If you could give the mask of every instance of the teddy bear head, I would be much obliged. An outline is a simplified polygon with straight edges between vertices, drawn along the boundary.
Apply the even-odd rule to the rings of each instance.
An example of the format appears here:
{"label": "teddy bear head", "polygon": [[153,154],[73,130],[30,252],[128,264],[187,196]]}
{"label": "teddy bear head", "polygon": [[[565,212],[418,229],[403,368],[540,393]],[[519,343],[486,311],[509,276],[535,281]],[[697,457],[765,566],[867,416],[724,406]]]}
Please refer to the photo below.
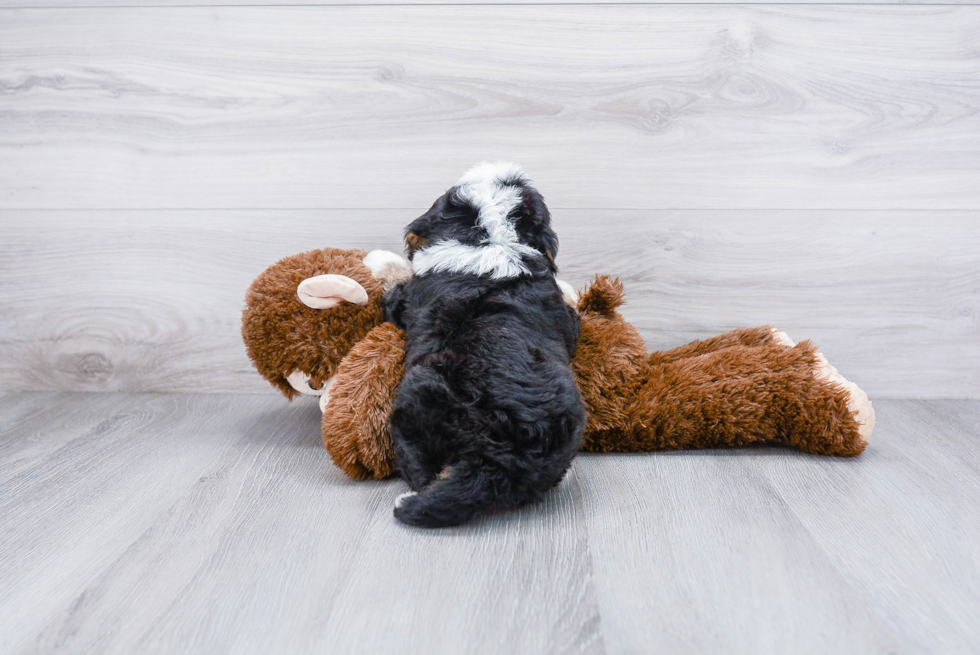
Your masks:
{"label": "teddy bear head", "polygon": [[255,279],[247,291],[242,319],[242,333],[248,355],[256,369],[288,398],[303,395],[324,396],[340,362],[359,341],[384,320],[383,293],[411,276],[411,264],[398,254],[380,250],[370,251],[327,248],[306,252],[283,259],[267,269]]}

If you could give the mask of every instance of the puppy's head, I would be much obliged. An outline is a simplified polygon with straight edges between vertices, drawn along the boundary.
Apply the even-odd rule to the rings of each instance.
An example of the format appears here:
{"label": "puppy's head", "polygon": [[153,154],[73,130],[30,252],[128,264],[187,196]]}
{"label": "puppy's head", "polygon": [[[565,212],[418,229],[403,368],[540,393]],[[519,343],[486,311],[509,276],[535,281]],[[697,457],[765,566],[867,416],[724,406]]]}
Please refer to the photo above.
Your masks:
{"label": "puppy's head", "polygon": [[551,218],[543,198],[518,166],[505,162],[482,163],[469,171],[425,213],[406,227],[406,243],[416,274],[442,271],[487,275],[498,278],[513,277],[528,273],[526,258],[542,258],[551,272],[556,270],[554,260],[558,250],[558,240],[550,224]]}

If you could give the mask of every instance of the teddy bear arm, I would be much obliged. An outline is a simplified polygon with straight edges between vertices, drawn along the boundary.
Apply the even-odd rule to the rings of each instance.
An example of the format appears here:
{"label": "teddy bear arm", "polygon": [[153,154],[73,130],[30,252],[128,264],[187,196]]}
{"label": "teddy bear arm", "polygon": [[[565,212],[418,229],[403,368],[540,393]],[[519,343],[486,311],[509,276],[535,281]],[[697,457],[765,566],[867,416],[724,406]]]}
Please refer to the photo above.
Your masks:
{"label": "teddy bear arm", "polygon": [[322,421],[322,434],[324,446],[336,464],[350,476],[357,479],[388,477],[394,473],[393,449],[387,423],[395,393],[404,371],[404,333],[390,323],[384,323],[369,332],[342,361],[332,382]]}
{"label": "teddy bear arm", "polygon": [[608,450],[645,451],[742,446],[753,444],[782,444],[815,454],[852,456],[864,451],[874,421],[870,403],[861,391],[836,374],[812,343],[805,342],[793,347],[774,342],[754,347],[739,345],[667,363],[652,364],[642,372],[643,379],[627,411],[627,420],[616,432],[596,437],[596,444]]}

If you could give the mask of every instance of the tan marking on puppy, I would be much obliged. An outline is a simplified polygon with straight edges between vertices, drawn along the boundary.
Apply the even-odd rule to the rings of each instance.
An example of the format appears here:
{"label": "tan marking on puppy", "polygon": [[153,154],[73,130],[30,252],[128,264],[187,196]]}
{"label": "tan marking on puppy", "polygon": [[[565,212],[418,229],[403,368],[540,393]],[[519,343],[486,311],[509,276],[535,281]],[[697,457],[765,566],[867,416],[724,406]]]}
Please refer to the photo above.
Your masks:
{"label": "tan marking on puppy", "polygon": [[407,233],[405,239],[406,244],[408,247],[410,252],[414,252],[428,246],[428,240],[413,233]]}

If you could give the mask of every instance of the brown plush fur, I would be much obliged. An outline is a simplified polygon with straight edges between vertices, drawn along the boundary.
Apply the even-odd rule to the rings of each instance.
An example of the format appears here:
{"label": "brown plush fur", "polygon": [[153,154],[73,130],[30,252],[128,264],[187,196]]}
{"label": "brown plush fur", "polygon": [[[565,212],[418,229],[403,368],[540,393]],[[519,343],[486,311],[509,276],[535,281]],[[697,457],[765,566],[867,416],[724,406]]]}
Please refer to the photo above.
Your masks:
{"label": "brown plush fur", "polygon": [[[343,357],[375,327],[383,320],[382,287],[362,261],[367,253],[360,250],[329,249],[311,251],[285,258],[267,269],[253,282],[246,294],[246,306],[242,319],[242,333],[249,357],[259,372],[291,400],[297,394],[285,377],[297,369],[309,375],[311,387],[318,388],[334,374]],[[312,309],[303,304],[296,295],[297,287],[304,279],[327,273],[346,275],[361,284],[369,294],[367,306],[344,303],[329,310]]]}
{"label": "brown plush fur", "polygon": [[848,406],[848,394],[843,388],[814,377],[816,348],[811,342],[805,341],[793,347],[772,343],[756,346],[732,346],[699,355],[648,365],[641,373],[619,424],[607,430],[590,434],[584,447],[589,450],[627,452],[741,446],[752,444],[775,444],[792,446],[813,454],[850,456],[859,454],[866,445],[859,437],[857,424]]}
{"label": "brown plush fur", "polygon": [[[659,450],[779,444],[822,455],[858,455],[864,448],[845,388],[816,377],[816,347],[807,341],[790,348],[774,339],[772,326],[738,330],[666,351],[648,354],[641,334],[616,311],[624,302],[624,289],[620,281],[599,275],[580,296],[581,336],[572,365],[589,415],[582,450],[602,452],[642,452]],[[380,289],[361,262],[364,252],[324,250],[285,259],[261,276],[249,291],[246,343],[256,368],[288,396],[294,395],[284,376],[296,367],[322,380],[336,373],[322,424],[323,442],[337,466],[356,479],[391,476],[393,455],[386,419],[402,372],[403,334],[389,323],[382,324],[377,302]],[[341,273],[358,280],[371,294],[368,306],[343,305],[329,310],[311,310],[295,299],[295,287],[305,278],[324,273]]]}
{"label": "brown plush fur", "polygon": [[393,448],[387,422],[396,388],[404,373],[404,333],[391,323],[383,323],[368,334],[343,360],[337,370],[337,377],[330,389],[330,399],[322,420],[323,443],[336,465],[353,478],[387,477],[393,473]]}
{"label": "brown plush fur", "polygon": [[768,325],[758,327],[737,329],[717,336],[702,340],[697,340],[679,347],[665,351],[656,351],[650,354],[649,359],[650,364],[667,364],[682,359],[702,355],[733,346],[742,346],[753,347],[773,344],[773,326]]}
{"label": "brown plush fur", "polygon": [[616,312],[616,308],[624,303],[625,293],[621,282],[598,275],[593,282],[581,295],[578,305],[581,321],[579,344],[571,363],[587,412],[587,422],[583,439],[583,449],[591,450],[595,435],[609,433],[626,422],[627,409],[641,373],[646,367],[647,352],[645,343],[639,332]]}
{"label": "brown plush fur", "polygon": [[791,348],[774,341],[772,326],[742,329],[647,356],[644,342],[638,331],[615,310],[624,303],[624,291],[619,281],[600,276],[583,292],[578,307],[582,320],[581,339],[572,364],[589,415],[582,450],[604,452],[633,452],[771,444],[789,445],[811,453],[827,455],[857,455],[864,449],[854,417],[847,407],[847,391],[814,377],[816,347],[808,341]]}

